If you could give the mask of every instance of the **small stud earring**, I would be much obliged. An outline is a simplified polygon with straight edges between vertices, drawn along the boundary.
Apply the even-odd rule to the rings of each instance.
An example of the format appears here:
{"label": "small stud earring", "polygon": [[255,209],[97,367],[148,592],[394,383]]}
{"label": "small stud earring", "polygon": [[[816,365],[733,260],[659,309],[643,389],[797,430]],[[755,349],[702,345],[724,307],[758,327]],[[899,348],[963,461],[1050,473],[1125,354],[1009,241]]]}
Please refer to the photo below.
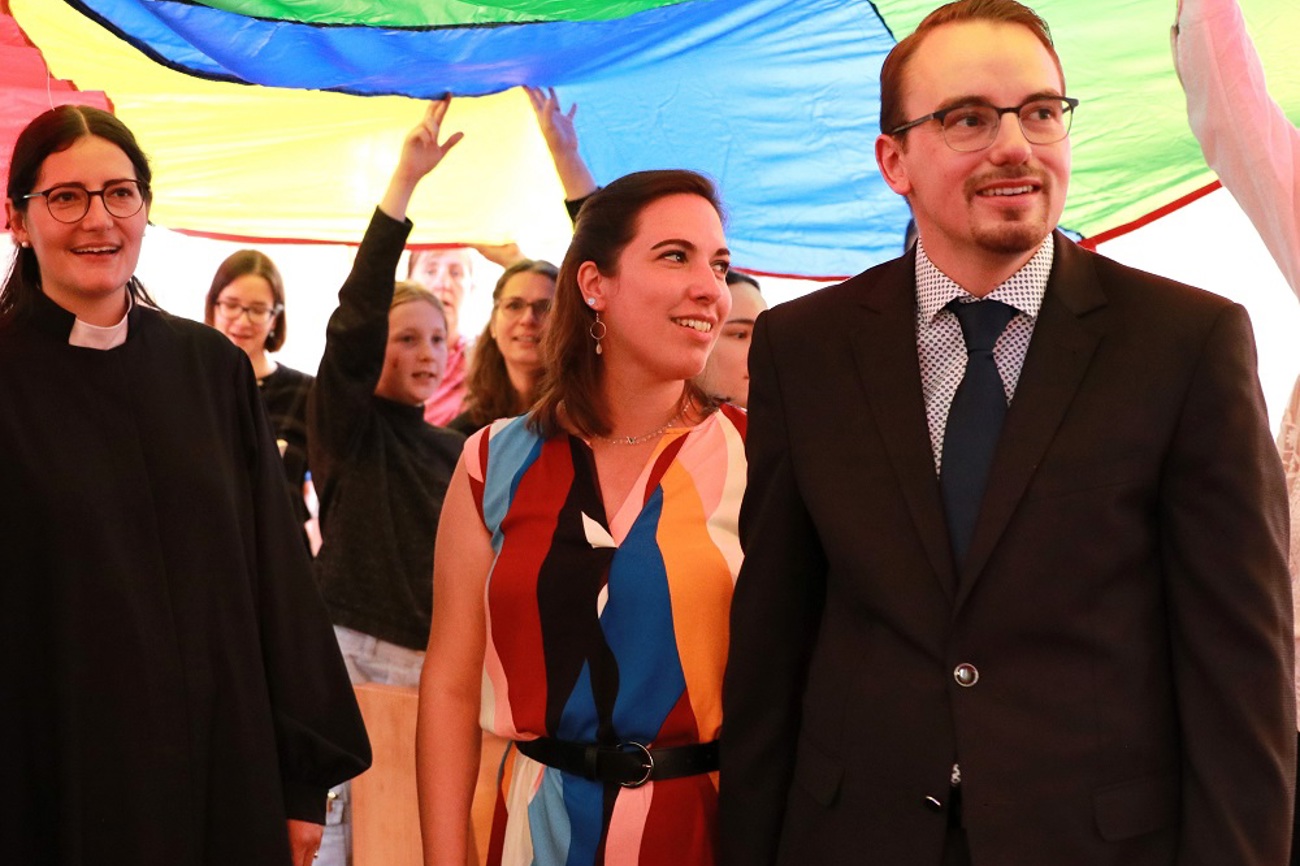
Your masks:
{"label": "small stud earring", "polygon": [[589,306],[594,307],[596,303],[596,299],[593,297],[587,297],[586,302]]}

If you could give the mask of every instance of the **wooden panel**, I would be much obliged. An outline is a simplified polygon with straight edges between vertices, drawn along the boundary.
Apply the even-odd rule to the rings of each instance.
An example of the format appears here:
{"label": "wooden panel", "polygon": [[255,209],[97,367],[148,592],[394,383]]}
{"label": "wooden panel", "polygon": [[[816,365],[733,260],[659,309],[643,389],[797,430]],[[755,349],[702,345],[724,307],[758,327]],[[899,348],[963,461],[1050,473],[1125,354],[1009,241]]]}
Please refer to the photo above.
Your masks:
{"label": "wooden panel", "polygon": [[[415,737],[418,701],[417,689],[371,683],[354,686],[374,754],[372,768],[352,782],[353,866],[422,866],[415,765]],[[481,866],[485,860],[495,802],[497,773],[507,741],[485,733],[483,737],[479,778],[473,803],[471,845],[467,866]]]}
{"label": "wooden panel", "polygon": [[373,757],[372,768],[352,781],[351,795],[354,866],[422,866],[415,767],[415,737],[418,697],[416,688],[371,683],[354,686],[371,744]]}

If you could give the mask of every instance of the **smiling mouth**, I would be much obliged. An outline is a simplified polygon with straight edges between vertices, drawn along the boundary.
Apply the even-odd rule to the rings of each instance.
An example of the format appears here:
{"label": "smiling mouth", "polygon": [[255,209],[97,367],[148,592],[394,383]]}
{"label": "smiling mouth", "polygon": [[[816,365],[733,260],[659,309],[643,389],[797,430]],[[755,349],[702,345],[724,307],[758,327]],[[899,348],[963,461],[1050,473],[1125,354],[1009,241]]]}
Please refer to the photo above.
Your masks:
{"label": "smiling mouth", "polygon": [[1032,193],[1036,191],[1036,187],[1027,183],[1026,185],[1013,187],[1003,187],[979,191],[978,195],[984,197],[1000,197],[1013,196]]}
{"label": "smiling mouth", "polygon": [[702,333],[708,333],[712,331],[713,327],[713,323],[704,320],[689,318],[674,318],[670,320],[680,326],[686,327]]}
{"label": "smiling mouth", "polygon": [[104,255],[115,254],[121,248],[116,246],[89,246],[75,248],[71,251],[77,255]]}

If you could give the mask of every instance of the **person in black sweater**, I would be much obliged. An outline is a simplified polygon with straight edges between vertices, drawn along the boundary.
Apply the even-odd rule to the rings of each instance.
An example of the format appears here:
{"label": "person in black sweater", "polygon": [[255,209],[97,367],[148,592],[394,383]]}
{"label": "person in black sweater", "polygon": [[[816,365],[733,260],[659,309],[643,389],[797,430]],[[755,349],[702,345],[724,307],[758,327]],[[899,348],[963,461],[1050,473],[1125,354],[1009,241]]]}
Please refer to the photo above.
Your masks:
{"label": "person in black sweater", "polygon": [[[322,545],[315,563],[316,576],[352,681],[414,686],[418,683],[432,612],[431,574],[435,535],[445,492],[465,439],[461,434],[425,423],[422,404],[436,391],[447,357],[447,321],[438,298],[415,282],[395,283],[395,271],[412,225],[404,216],[414,188],[462,137],[457,132],[440,144],[437,136],[450,100],[432,102],[422,122],[406,137],[394,175],[366,231],[328,326],[324,355],[308,402],[309,459],[319,496]],[[347,791],[338,789],[319,864],[338,866],[348,861]]]}
{"label": "person in black sweater", "polygon": [[246,249],[238,251],[225,259],[215,273],[206,299],[204,321],[222,333],[248,356],[282,456],[290,498],[300,523],[305,524],[311,518],[305,500],[308,475],[306,403],[314,377],[276,362],[269,355],[283,347],[287,328],[283,278],[274,262],[260,250]]}

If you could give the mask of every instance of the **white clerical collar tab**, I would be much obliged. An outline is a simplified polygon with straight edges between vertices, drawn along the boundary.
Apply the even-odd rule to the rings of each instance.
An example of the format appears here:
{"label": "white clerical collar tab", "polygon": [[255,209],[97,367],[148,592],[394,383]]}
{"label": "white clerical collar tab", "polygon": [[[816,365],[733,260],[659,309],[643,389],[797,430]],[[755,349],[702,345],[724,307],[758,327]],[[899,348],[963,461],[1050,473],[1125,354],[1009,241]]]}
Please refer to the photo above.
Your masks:
{"label": "white clerical collar tab", "polygon": [[118,323],[108,326],[98,326],[76,319],[70,332],[68,343],[72,346],[100,350],[107,350],[115,348],[125,343],[128,332],[128,320],[133,301],[128,293],[128,306],[126,312]]}

